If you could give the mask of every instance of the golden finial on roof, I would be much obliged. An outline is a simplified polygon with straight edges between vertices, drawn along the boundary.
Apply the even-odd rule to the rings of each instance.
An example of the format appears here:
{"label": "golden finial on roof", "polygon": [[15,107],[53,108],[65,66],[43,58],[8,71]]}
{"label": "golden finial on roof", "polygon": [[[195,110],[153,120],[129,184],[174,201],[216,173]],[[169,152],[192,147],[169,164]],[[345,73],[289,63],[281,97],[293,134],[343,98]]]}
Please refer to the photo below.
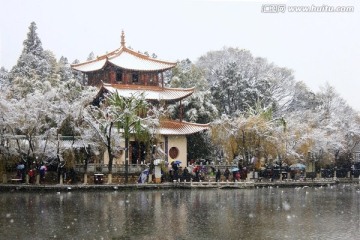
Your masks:
{"label": "golden finial on roof", "polygon": [[124,47],[125,47],[125,37],[124,30],[122,30],[121,39],[121,46]]}

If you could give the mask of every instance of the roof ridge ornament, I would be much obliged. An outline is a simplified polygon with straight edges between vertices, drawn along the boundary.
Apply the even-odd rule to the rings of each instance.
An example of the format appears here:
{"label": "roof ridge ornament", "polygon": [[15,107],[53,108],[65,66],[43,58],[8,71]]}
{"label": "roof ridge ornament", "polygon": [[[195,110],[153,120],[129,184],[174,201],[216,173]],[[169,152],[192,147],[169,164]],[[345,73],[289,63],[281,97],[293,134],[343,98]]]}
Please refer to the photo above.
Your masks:
{"label": "roof ridge ornament", "polygon": [[125,47],[125,37],[124,30],[122,30],[121,37],[121,46],[124,47]]}

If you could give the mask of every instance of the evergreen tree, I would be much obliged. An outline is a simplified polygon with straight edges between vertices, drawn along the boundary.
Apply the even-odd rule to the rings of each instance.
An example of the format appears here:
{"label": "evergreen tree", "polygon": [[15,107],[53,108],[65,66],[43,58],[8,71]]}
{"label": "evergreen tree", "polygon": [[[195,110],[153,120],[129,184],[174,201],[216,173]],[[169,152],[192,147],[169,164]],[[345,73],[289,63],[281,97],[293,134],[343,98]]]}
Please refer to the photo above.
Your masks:
{"label": "evergreen tree", "polygon": [[22,53],[22,55],[27,54],[32,54],[39,57],[43,56],[43,50],[41,41],[36,31],[37,29],[36,23],[34,22],[32,22],[29,27],[29,31],[27,35],[27,39],[25,39],[23,43],[24,47]]}
{"label": "evergreen tree", "polygon": [[[172,69],[172,73],[170,77],[170,86],[176,88],[186,88],[195,87],[196,90],[194,94],[183,100],[183,117],[186,121],[200,123],[208,123],[216,119],[218,115],[218,111],[216,107],[213,103],[213,99],[207,82],[201,70],[192,63],[188,58],[179,62],[176,67]],[[210,142],[208,134],[202,133],[198,133],[187,136],[188,159],[209,159],[211,155],[212,144]],[[169,112],[173,118],[180,118],[181,112],[179,102],[168,107]]]}
{"label": "evergreen tree", "polygon": [[49,50],[45,50],[44,52],[44,56],[46,60],[47,63],[49,64],[48,73],[46,77],[46,81],[47,79],[51,84],[52,86],[56,86],[59,84],[60,76],[58,72],[58,64],[55,56],[54,53]]}
{"label": "evergreen tree", "polygon": [[92,51],[87,58],[87,61],[90,61],[95,59],[95,55]]}
{"label": "evergreen tree", "polygon": [[7,70],[3,67],[1,67],[0,70],[0,89],[1,89],[5,88],[8,84],[8,80],[9,74]]}
{"label": "evergreen tree", "polygon": [[10,73],[10,80],[12,84],[11,89],[11,97],[17,98],[17,99],[25,97],[27,94],[32,93],[37,89],[41,91],[45,89],[49,89],[50,84],[57,84],[58,78],[56,74],[57,63],[53,53],[50,51],[44,51],[42,45],[41,41],[36,31],[37,27],[35,22],[32,22],[29,27],[29,31],[26,38],[23,43],[23,49],[16,65],[12,69]]}
{"label": "evergreen tree", "polygon": [[[82,73],[79,71],[71,69],[71,72],[74,79],[80,83],[84,85],[86,85],[86,81],[84,80],[87,80],[83,78],[83,73]],[[76,59],[71,63],[73,64],[77,64],[81,62],[77,59]]]}
{"label": "evergreen tree", "polygon": [[278,67],[268,63],[266,59],[260,58],[256,58],[248,51],[235,48],[225,48],[222,50],[209,52],[205,55],[199,58],[196,66],[202,69],[205,77],[211,87],[211,91],[215,104],[222,114],[226,114],[232,116],[245,111],[259,100],[263,102],[267,105],[274,102],[272,98],[271,86],[275,80],[280,81],[278,78],[292,78],[287,75],[276,74],[283,71],[277,71]]}
{"label": "evergreen tree", "polygon": [[37,80],[44,81],[47,77],[51,71],[51,67],[46,58],[42,45],[41,41],[36,31],[37,27],[35,21],[30,24],[28,35],[27,33],[27,39],[24,40],[23,45],[24,47],[16,65],[12,68],[11,74],[12,79],[15,79],[17,77],[25,77],[32,80]]}
{"label": "evergreen tree", "polygon": [[73,76],[71,68],[67,58],[62,56],[59,61],[58,64],[58,70],[59,76],[61,81],[65,81],[70,80]]}
{"label": "evergreen tree", "polygon": [[[192,63],[188,58],[184,60],[180,61],[174,69],[172,69],[172,74],[170,82],[170,86],[174,88],[188,88],[195,87],[195,93],[190,96],[183,101],[183,111],[184,115],[182,116],[186,121],[200,123],[208,123],[214,120],[218,115],[218,111],[216,107],[213,103],[213,99],[210,91],[209,90],[209,86],[201,70]],[[180,107],[179,103],[175,103],[177,104],[170,105],[168,109],[173,118],[180,118]]]}

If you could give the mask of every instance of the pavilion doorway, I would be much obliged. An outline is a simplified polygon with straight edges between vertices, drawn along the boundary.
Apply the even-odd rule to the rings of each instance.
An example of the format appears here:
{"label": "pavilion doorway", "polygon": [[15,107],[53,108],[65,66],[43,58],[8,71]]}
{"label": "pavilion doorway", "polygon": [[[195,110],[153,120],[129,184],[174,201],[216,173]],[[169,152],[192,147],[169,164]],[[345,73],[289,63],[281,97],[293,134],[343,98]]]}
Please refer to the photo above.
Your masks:
{"label": "pavilion doorway", "polygon": [[144,142],[131,141],[130,144],[130,163],[133,164],[141,164],[145,163],[145,161],[147,153],[147,149],[146,144],[142,143]]}

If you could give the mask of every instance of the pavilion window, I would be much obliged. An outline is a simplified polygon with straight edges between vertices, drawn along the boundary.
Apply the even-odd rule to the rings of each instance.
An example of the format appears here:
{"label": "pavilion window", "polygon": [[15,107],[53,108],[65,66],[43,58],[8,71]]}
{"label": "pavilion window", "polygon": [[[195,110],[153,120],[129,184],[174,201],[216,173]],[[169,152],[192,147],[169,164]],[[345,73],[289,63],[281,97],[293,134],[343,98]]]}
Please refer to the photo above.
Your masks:
{"label": "pavilion window", "polygon": [[99,72],[97,72],[96,75],[96,79],[97,81],[102,80],[102,74]]}
{"label": "pavilion window", "polygon": [[152,84],[154,83],[154,74],[150,73],[148,75],[149,83]]}
{"label": "pavilion window", "polygon": [[139,81],[139,74],[137,73],[132,73],[132,82],[134,83],[138,83]]}
{"label": "pavilion window", "polygon": [[118,82],[122,82],[123,80],[123,71],[121,69],[117,69],[119,70],[116,70],[116,81]]}
{"label": "pavilion window", "polygon": [[176,147],[171,147],[169,151],[169,156],[173,159],[177,158],[179,154],[179,149]]}

